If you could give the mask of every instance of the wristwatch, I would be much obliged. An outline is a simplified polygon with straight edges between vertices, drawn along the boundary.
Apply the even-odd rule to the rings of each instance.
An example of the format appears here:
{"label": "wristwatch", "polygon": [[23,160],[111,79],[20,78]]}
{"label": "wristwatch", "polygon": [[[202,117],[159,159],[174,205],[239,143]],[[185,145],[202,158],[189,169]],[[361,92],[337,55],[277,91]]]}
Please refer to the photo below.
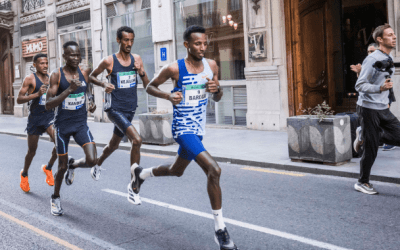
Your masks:
{"label": "wristwatch", "polygon": [[142,75],[139,74],[140,77],[142,78],[147,74],[145,73]]}
{"label": "wristwatch", "polygon": [[217,88],[218,86],[218,91],[213,94],[219,94],[220,92],[220,86],[218,84]]}

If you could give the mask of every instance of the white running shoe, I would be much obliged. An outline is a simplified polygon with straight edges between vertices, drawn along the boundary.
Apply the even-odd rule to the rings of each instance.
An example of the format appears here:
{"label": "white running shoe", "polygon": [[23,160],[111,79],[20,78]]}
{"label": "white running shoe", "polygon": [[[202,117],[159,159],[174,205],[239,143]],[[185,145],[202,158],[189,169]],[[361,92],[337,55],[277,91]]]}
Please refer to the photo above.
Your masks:
{"label": "white running shoe", "polygon": [[102,169],[103,170],[107,170],[105,169],[104,169],[99,166],[94,166],[93,168],[92,166],[90,173],[92,178],[96,181],[98,181],[100,178]]}
{"label": "white running shoe", "polygon": [[51,198],[51,214],[57,216],[63,215],[64,212],[61,206],[60,199],[59,197],[55,199]]}
{"label": "white running shoe", "polygon": [[142,202],[140,198],[139,194],[134,193],[131,187],[131,186],[130,182],[127,187],[128,193],[128,194],[127,198],[129,202],[135,205],[141,205]]}

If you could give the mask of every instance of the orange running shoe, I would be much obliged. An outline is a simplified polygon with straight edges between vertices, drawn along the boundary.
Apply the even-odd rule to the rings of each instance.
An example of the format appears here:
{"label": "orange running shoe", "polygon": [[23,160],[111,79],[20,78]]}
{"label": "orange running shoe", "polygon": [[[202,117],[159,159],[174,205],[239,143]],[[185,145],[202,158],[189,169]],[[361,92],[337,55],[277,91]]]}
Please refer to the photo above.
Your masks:
{"label": "orange running shoe", "polygon": [[54,184],[54,178],[52,172],[52,170],[48,170],[46,169],[47,165],[42,165],[42,170],[46,175],[46,182],[49,186],[53,186]]}
{"label": "orange running shoe", "polygon": [[30,190],[29,182],[28,180],[28,176],[24,177],[22,175],[23,170],[22,169],[20,173],[21,179],[20,186],[23,191],[25,192],[29,192]]}

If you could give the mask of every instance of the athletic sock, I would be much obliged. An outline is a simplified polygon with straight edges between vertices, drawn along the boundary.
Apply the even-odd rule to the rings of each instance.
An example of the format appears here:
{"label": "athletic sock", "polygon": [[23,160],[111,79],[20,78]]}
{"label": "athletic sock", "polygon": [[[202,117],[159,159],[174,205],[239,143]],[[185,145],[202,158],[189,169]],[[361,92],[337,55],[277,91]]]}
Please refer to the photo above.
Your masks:
{"label": "athletic sock", "polygon": [[53,165],[49,163],[48,164],[46,167],[46,170],[52,170],[52,167]]}
{"label": "athletic sock", "polygon": [[23,177],[27,177],[28,175],[27,174],[22,172],[21,174]]}
{"label": "athletic sock", "polygon": [[54,194],[50,197],[53,199],[60,198],[60,196],[55,196]]}
{"label": "athletic sock", "polygon": [[140,179],[144,180],[149,177],[154,177],[153,172],[153,168],[145,168],[147,169],[143,169],[139,176]]}
{"label": "athletic sock", "polygon": [[213,215],[214,217],[215,227],[215,231],[218,231],[220,229],[224,230],[224,229],[226,226],[223,220],[222,212],[222,208],[218,210],[212,210]]}

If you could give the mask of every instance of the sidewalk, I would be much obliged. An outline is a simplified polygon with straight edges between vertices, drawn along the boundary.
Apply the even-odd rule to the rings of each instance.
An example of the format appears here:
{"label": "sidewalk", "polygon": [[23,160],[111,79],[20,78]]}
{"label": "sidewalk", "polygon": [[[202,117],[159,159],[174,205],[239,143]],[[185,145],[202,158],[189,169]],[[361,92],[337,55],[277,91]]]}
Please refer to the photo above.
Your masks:
{"label": "sidewalk", "polygon": [[[206,133],[203,142],[206,149],[218,162],[229,162],[235,164],[271,168],[317,174],[347,177],[357,179],[359,175],[359,164],[360,158],[353,158],[349,163],[339,166],[329,166],[321,164],[312,163],[292,162],[288,157],[287,132],[261,131],[242,129],[230,129],[226,126],[222,128],[217,128],[217,126],[207,126]],[[391,151],[383,151],[379,149],[378,156],[372,169],[371,180],[381,181],[400,184],[400,147]],[[27,117],[19,118],[12,116],[4,115],[0,115],[0,134],[6,134],[20,136],[26,136],[25,130],[27,122]],[[110,123],[87,122],[98,146],[105,146],[111,138],[114,125]],[[166,146],[162,146],[143,144],[141,150],[142,152],[171,155],[176,155],[178,148],[177,144]],[[121,150],[129,150],[131,144],[122,142],[120,146]],[[139,131],[138,121],[133,121],[135,128]],[[49,138],[47,134],[44,134],[43,139]]]}

